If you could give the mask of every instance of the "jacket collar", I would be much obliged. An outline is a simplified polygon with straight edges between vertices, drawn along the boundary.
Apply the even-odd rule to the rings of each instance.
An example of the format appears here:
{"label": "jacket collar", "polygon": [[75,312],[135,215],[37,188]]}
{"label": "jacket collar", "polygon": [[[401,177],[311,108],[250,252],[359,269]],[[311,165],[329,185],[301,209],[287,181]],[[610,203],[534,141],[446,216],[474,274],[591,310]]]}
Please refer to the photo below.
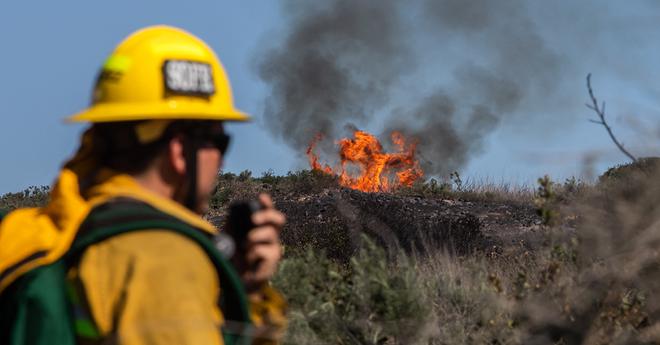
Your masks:
{"label": "jacket collar", "polygon": [[145,203],[184,222],[213,235],[219,231],[211,224],[198,215],[182,205],[172,200],[159,195],[143,187],[132,177],[126,174],[118,174],[104,168],[98,175],[100,182],[94,185],[87,191],[86,195],[92,208],[108,200],[120,197],[128,197]]}

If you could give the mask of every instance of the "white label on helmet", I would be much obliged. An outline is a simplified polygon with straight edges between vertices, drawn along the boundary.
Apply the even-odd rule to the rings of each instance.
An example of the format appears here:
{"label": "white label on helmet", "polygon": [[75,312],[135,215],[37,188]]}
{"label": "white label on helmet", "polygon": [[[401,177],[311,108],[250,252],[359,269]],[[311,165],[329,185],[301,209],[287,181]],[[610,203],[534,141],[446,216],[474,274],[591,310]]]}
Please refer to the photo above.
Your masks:
{"label": "white label on helmet", "polygon": [[205,63],[183,60],[167,60],[164,65],[163,69],[165,81],[166,90],[170,92],[183,94],[207,96],[213,95],[215,92],[211,65]]}

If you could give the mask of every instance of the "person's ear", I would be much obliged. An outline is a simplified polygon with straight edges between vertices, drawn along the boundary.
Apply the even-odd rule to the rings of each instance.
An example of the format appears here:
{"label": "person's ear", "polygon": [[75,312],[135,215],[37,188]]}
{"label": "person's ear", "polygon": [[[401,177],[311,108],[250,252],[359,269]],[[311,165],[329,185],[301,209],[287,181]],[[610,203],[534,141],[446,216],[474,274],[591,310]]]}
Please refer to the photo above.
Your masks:
{"label": "person's ear", "polygon": [[177,175],[184,175],[186,171],[186,163],[183,144],[182,138],[179,136],[175,136],[169,141],[168,156],[169,163],[173,170]]}

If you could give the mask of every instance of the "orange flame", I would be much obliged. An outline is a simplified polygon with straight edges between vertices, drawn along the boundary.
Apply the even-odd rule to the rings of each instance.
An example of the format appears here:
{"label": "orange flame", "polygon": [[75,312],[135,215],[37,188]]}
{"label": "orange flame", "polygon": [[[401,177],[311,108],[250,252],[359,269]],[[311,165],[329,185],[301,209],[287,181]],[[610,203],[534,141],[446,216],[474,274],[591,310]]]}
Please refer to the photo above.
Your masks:
{"label": "orange flame", "polygon": [[319,141],[321,141],[323,138],[322,134],[318,133],[311,142],[306,151],[307,157],[308,155],[310,165],[314,171],[315,170],[320,171],[329,174],[334,174],[332,168],[326,164],[326,165],[322,166],[319,162],[318,156],[315,155],[313,151]]}
{"label": "orange flame", "polygon": [[[354,134],[354,139],[344,138],[338,141],[340,160],[340,167],[338,173],[328,165],[319,163],[319,158],[314,152],[316,145],[324,138],[319,134],[313,139],[306,151],[312,169],[333,175],[339,176],[339,181],[341,185],[354,189],[367,192],[390,191],[401,186],[411,186],[415,181],[423,176],[423,171],[415,157],[416,141],[406,145],[406,140],[400,132],[392,132],[391,139],[397,149],[396,153],[389,153],[383,152],[383,147],[376,137],[364,131],[356,130]],[[348,170],[349,164],[358,167],[360,174],[354,177]]]}

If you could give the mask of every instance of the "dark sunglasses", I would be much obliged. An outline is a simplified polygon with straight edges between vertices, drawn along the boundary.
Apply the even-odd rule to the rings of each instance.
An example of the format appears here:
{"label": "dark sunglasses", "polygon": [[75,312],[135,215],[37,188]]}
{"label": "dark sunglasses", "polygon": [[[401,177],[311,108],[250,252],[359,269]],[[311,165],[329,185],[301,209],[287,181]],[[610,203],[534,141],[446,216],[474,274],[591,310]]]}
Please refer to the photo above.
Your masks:
{"label": "dark sunglasses", "polygon": [[227,134],[223,133],[207,133],[201,138],[201,147],[212,147],[218,149],[222,155],[224,155],[229,145],[231,137]]}

